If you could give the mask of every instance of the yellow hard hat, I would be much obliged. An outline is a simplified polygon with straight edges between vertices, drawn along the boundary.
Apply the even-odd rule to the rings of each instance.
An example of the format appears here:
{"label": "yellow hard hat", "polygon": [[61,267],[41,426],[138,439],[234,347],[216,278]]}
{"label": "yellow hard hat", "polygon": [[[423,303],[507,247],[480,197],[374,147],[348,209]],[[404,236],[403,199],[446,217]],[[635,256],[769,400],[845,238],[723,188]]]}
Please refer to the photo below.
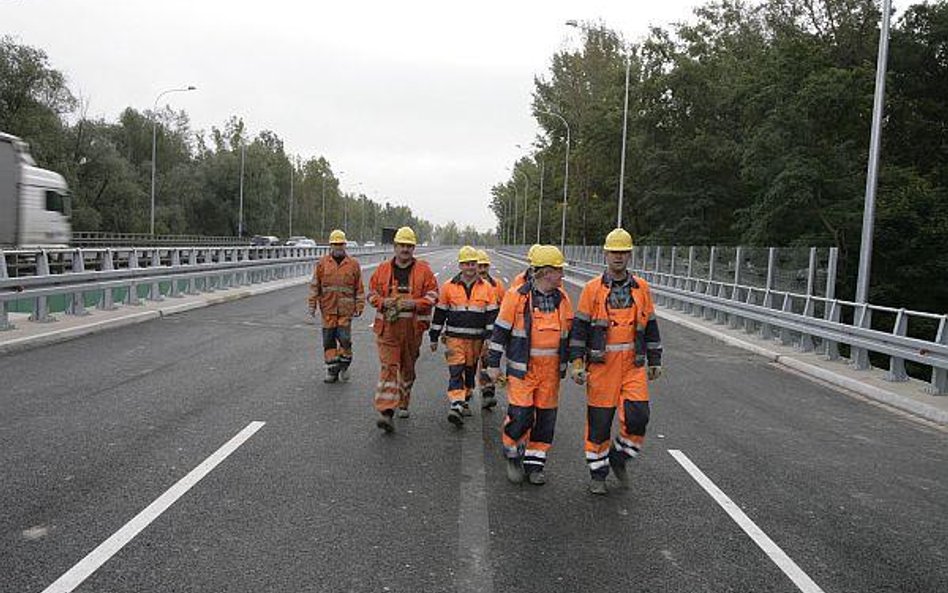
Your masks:
{"label": "yellow hard hat", "polygon": [[560,250],[556,246],[550,245],[542,245],[535,248],[531,261],[531,265],[535,268],[548,267],[562,268],[566,266],[565,258]]}
{"label": "yellow hard hat", "polygon": [[632,237],[628,232],[621,228],[616,228],[608,234],[605,240],[604,249],[606,251],[631,251],[633,247]]}
{"label": "yellow hard hat", "polygon": [[470,246],[466,245],[459,249],[458,256],[458,263],[472,262],[476,262],[479,258],[477,250]]}
{"label": "yellow hard hat", "polygon": [[399,243],[403,244],[416,245],[417,241],[414,231],[409,226],[404,226],[399,228],[394,237],[394,243],[398,244]]}
{"label": "yellow hard hat", "polygon": [[482,265],[490,265],[491,261],[486,251],[484,250],[477,250],[478,256],[477,264]]}
{"label": "yellow hard hat", "polygon": [[347,241],[345,234],[342,230],[336,229],[331,232],[329,236],[329,244],[338,244],[340,243],[345,244]]}
{"label": "yellow hard hat", "polygon": [[527,257],[528,261],[532,264],[532,259],[535,252],[541,245],[541,244],[536,243],[538,244],[533,244],[529,249],[527,253]]}

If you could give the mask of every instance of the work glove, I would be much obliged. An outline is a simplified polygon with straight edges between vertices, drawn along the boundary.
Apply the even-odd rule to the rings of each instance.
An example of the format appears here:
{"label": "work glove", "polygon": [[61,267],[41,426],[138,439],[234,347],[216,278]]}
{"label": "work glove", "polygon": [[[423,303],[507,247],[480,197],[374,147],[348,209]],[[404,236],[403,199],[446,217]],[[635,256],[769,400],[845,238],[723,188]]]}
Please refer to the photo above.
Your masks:
{"label": "work glove", "polygon": [[438,342],[436,341],[432,341],[430,344],[430,348],[431,352],[436,352],[438,347]]}
{"label": "work glove", "polygon": [[398,299],[396,307],[398,311],[413,311],[416,305],[414,301],[410,299]]}
{"label": "work glove", "polygon": [[579,385],[585,385],[587,378],[587,372],[584,361],[580,358],[576,358],[570,365],[570,376],[575,383]]}
{"label": "work glove", "polygon": [[647,370],[647,376],[648,380],[654,380],[659,379],[662,375],[662,366],[649,366]]}
{"label": "work glove", "polygon": [[360,308],[360,310],[355,310],[353,314],[353,317],[356,318],[361,317],[361,316],[363,312]]}
{"label": "work glove", "polygon": [[489,367],[486,371],[491,382],[497,384],[501,376],[501,372],[499,368],[495,367]]}

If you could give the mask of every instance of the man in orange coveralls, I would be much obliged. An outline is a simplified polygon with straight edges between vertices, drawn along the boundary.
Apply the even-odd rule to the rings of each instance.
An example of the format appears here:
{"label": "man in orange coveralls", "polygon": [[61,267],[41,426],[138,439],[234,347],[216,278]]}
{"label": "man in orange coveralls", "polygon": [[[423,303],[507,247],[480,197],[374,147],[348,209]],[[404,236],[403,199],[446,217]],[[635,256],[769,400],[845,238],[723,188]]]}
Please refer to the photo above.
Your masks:
{"label": "man in orange coveralls", "polygon": [[407,418],[412,386],[415,379],[415,366],[424,332],[430,325],[432,309],[438,298],[437,281],[428,263],[413,257],[417,239],[412,229],[406,226],[398,230],[394,238],[394,258],[381,263],[370,279],[367,300],[377,311],[373,326],[376,335],[380,362],[380,377],[374,397],[374,405],[379,414],[376,425],[387,432],[394,431],[393,417],[397,409],[399,417]]}
{"label": "man in orange coveralls", "polygon": [[364,307],[364,296],[360,265],[357,260],[347,255],[345,234],[340,230],[333,230],[329,237],[330,253],[319,259],[313,271],[308,302],[310,315],[314,316],[318,307],[322,317],[322,332],[326,370],[324,382],[348,381],[352,354],[351,319],[362,314]]}

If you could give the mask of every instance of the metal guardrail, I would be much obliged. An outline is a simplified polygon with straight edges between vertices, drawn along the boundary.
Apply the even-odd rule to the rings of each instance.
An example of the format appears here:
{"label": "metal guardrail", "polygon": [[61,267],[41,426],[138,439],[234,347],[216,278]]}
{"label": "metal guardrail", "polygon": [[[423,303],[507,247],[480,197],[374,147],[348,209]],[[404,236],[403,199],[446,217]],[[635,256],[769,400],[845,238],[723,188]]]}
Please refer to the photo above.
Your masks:
{"label": "metal guardrail", "polygon": [[157,246],[187,246],[191,245],[214,246],[245,246],[250,244],[250,239],[230,236],[174,235],[153,235],[146,233],[115,233],[92,231],[73,231],[70,244],[77,247],[119,247],[133,245],[138,247]]}
{"label": "metal guardrail", "polygon": [[[153,301],[282,279],[310,275],[315,260],[328,252],[328,247],[239,247],[193,246],[189,247],[137,247],[94,249],[68,249],[0,251],[0,330],[12,329],[9,314],[11,305],[27,303],[31,321],[42,322],[52,321],[51,299],[57,299],[56,309],[71,315],[85,315],[90,307],[106,310],[117,308],[117,302],[136,306],[144,299]],[[391,250],[376,248],[354,248],[347,251],[367,263],[390,257]],[[17,274],[9,274],[8,261],[15,261]]]}
{"label": "metal guardrail", "polygon": [[[767,248],[767,264],[762,287],[742,282],[743,247],[734,247],[735,263],[729,271],[732,275],[730,280],[721,280],[715,269],[715,247],[704,248],[711,254],[700,275],[696,273],[696,247],[638,246],[630,270],[649,282],[659,304],[736,329],[741,328],[766,340],[778,340],[785,345],[793,345],[802,352],[820,352],[829,360],[840,360],[840,344],[850,347],[850,363],[855,370],[870,369],[869,352],[889,356],[889,367],[884,379],[895,382],[908,381],[905,360],[931,367],[931,379],[925,391],[935,395],[948,395],[948,315],[922,312],[835,299],[836,257],[835,249],[829,250],[825,287],[822,295],[814,294],[818,272],[816,248],[809,249],[809,264],[805,271],[805,290],[799,293],[776,287],[778,248]],[[590,278],[602,273],[604,266],[600,247],[568,246],[564,252],[571,265],[568,271]],[[932,328],[931,339],[908,336],[909,326],[924,324]],[[509,254],[522,257],[526,250],[526,246],[510,246],[503,249]],[[873,326],[873,318],[891,319],[890,327],[884,330]],[[679,257],[681,251],[687,252],[687,259]],[[686,266],[675,265],[680,261],[688,262]]]}

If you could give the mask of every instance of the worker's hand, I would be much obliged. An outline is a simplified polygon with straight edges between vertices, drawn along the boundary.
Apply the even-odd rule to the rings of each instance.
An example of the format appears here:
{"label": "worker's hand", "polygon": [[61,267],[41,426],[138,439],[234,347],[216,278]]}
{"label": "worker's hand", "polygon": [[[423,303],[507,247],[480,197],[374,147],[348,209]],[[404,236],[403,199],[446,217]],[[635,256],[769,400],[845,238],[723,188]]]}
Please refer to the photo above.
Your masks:
{"label": "worker's hand", "polygon": [[571,363],[570,368],[570,377],[577,385],[585,385],[587,378],[587,372],[584,361],[580,358],[578,358]]}
{"label": "worker's hand", "polygon": [[361,316],[363,312],[362,310],[355,310],[353,314],[353,317],[356,318],[361,317]]}
{"label": "worker's hand", "polygon": [[650,380],[654,380],[659,379],[662,375],[662,366],[649,366],[647,370],[647,378]]}
{"label": "worker's hand", "polygon": [[414,301],[410,299],[400,299],[397,303],[397,307],[399,311],[413,311],[416,305]]}
{"label": "worker's hand", "polygon": [[486,372],[492,383],[497,383],[500,377],[501,373],[500,369],[497,367],[489,367]]}
{"label": "worker's hand", "polygon": [[397,301],[398,300],[394,298],[390,297],[382,300],[381,306],[382,310],[390,309],[394,307]]}
{"label": "worker's hand", "polygon": [[430,344],[430,348],[431,352],[436,352],[438,348],[438,342],[436,341],[432,341]]}

